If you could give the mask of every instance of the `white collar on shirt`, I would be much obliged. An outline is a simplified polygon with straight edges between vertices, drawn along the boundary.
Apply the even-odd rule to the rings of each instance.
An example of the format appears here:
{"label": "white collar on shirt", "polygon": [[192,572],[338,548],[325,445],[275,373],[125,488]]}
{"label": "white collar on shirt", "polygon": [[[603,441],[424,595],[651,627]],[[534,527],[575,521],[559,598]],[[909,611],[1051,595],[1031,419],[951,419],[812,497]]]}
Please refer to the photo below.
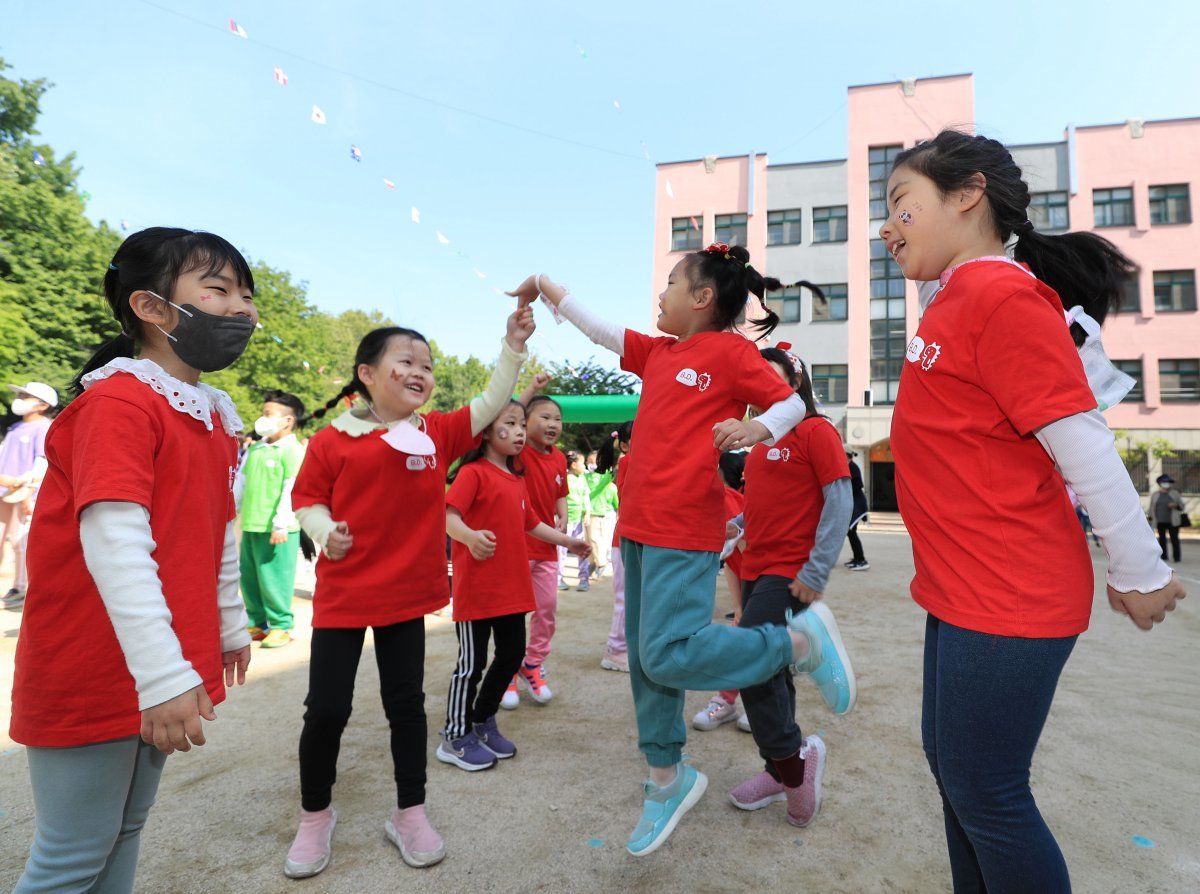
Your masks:
{"label": "white collar on shirt", "polygon": [[203,383],[191,385],[171,376],[152,360],[119,357],[114,359],[102,367],[82,377],[81,381],[85,389],[120,372],[128,373],[149,386],[166,400],[172,409],[193,417],[205,425],[207,430],[212,431],[211,413],[215,410],[220,417],[224,431],[233,437],[242,432],[243,424],[229,395],[224,392]]}

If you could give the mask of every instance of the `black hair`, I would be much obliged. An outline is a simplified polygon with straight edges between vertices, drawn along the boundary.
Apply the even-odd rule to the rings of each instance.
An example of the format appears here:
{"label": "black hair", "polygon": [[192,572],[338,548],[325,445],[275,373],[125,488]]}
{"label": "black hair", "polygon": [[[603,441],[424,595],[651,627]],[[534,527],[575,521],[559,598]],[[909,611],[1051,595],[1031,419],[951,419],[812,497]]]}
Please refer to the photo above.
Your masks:
{"label": "black hair", "polygon": [[[997,140],[945,129],[934,138],[901,152],[893,162],[893,172],[905,166],[933,181],[942,195],[977,184],[981,173],[994,232],[1005,243],[1016,233],[1013,258],[1028,265],[1033,274],[1057,292],[1065,310],[1078,305],[1100,324],[1120,302],[1123,281],[1137,270],[1137,265],[1108,240],[1089,231],[1052,235],[1037,232],[1028,219],[1030,191],[1009,151]],[[1076,344],[1082,345],[1085,335],[1076,324],[1071,330]]]}
{"label": "black hair", "polygon": [[742,491],[744,487],[744,472],[746,461],[746,454],[742,452],[725,452],[720,455],[718,465],[719,470],[726,485],[735,490]]}
{"label": "black hair", "polygon": [[263,396],[263,401],[277,404],[287,407],[294,418],[294,426],[298,428],[305,419],[305,409],[302,401],[296,395],[277,390],[267,390]]}
{"label": "black hair", "polygon": [[227,265],[232,266],[239,285],[255,291],[253,275],[245,258],[231,243],[212,233],[167,227],[152,227],[132,234],[122,242],[109,264],[103,280],[106,301],[121,331],[97,350],[72,381],[71,389],[74,394],[82,393],[82,377],[119,357],[133,357],[141,336],[141,322],[131,308],[129,299],[135,291],[149,290],[170,301],[179,276],[194,270],[203,270],[205,274],[217,273]]}
{"label": "black hair", "polygon": [[[486,445],[482,440],[480,445],[465,452],[447,475],[447,482],[453,482],[464,465],[486,458]],[[505,456],[507,471],[518,476],[524,475],[524,465],[517,463],[517,456]],[[496,418],[481,431],[480,435],[490,432],[496,420],[508,407],[516,406],[524,411],[524,405],[514,399],[510,399],[501,409]]]}
{"label": "black hair", "polygon": [[629,420],[622,423],[614,430],[613,435],[602,443],[596,452],[597,458],[597,472],[604,474],[615,468],[617,463],[618,449],[620,443],[628,443],[632,440],[633,420]]}
{"label": "black hair", "polygon": [[816,415],[822,415],[817,408],[810,376],[804,363],[800,359],[801,372],[797,372],[792,361],[792,356],[779,347],[769,347],[760,350],[760,354],[766,361],[779,364],[786,372],[788,384],[801,398],[806,408],[806,418]]}
{"label": "black hair", "polygon": [[364,383],[359,379],[357,371],[360,365],[372,366],[378,363],[385,352],[390,339],[394,337],[402,337],[428,344],[426,338],[418,332],[409,328],[391,326],[375,329],[367,333],[361,340],[357,348],[354,361],[354,371],[349,381],[337,394],[303,420],[298,420],[298,425],[309,420],[322,418],[341,401],[356,393],[369,401],[370,396]]}
{"label": "black hair", "polygon": [[537,394],[525,406],[526,419],[530,415],[535,405],[542,402],[548,402],[554,405],[562,413],[562,408],[560,404],[550,396],[542,394]]}
{"label": "black hair", "polygon": [[[765,315],[762,319],[748,321],[747,325],[759,331],[759,339],[768,336],[780,322],[779,316],[766,305],[765,292],[778,290],[786,286],[777,279],[764,276],[749,264],[750,254],[745,246],[733,245],[725,251],[705,249],[686,255],[684,269],[694,291],[704,287],[712,287],[715,294],[715,322],[721,331],[732,328],[743,315],[748,295],[752,293],[757,297]],[[791,285],[806,287],[822,298],[824,293],[816,286],[802,280]]]}

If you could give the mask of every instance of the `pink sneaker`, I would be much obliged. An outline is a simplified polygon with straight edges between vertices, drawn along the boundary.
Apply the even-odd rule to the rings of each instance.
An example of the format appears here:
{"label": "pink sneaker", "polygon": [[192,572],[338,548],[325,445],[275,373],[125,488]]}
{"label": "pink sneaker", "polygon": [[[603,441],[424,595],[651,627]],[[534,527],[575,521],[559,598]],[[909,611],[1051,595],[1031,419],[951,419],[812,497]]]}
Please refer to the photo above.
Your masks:
{"label": "pink sneaker", "polygon": [[785,788],[787,803],[787,820],[789,824],[799,827],[806,827],[818,814],[821,802],[821,783],[826,757],[826,748],[822,739],[815,735],[809,735],[799,753],[805,762],[803,786],[796,788]]}
{"label": "pink sneaker", "polygon": [[327,867],[331,858],[331,841],[337,818],[336,812],[331,806],[323,810],[312,812],[302,810],[301,822],[295,838],[286,858],[284,870],[285,876],[295,879],[317,875]]}
{"label": "pink sneaker", "polygon": [[730,797],[733,804],[740,809],[749,811],[761,809],[775,802],[787,799],[785,787],[769,773],[764,770],[755,776],[743,782],[731,792]]}
{"label": "pink sneaker", "polygon": [[445,851],[443,839],[433,830],[426,817],[424,805],[420,804],[403,810],[395,808],[391,816],[385,823],[385,831],[388,837],[399,849],[405,863],[418,868],[436,864],[444,858]]}

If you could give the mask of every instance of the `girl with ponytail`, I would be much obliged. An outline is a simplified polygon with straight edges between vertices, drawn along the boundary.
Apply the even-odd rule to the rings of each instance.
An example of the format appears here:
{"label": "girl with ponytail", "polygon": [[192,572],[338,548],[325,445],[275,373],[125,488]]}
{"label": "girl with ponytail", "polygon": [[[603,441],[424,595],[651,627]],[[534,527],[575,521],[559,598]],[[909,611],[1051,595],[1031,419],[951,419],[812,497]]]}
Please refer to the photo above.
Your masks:
{"label": "girl with ponytail", "polygon": [[1029,190],[1008,150],[997,141],[950,130],[897,156],[888,185],[888,217],[878,233],[908,279],[939,283],[908,348],[891,427],[898,501],[913,543],[916,572],[910,591],[927,613],[922,729],[925,751],[942,798],[954,889],[1069,891],[1069,876],[1060,849],[1038,810],[1028,784],[1031,761],[1061,672],[1079,634],[1088,627],[1093,599],[1092,561],[1063,482],[1076,491],[1108,553],[1107,592],[1111,607],[1148,631],[1185,595],[1145,523],[1139,500],[1117,452],[1080,357],[1063,309],[1077,308],[1102,322],[1133,264],[1114,245],[1093,233],[1039,234],[1028,219]]}
{"label": "girl with ponytail", "polygon": [[358,345],[353,373],[347,386],[312,415],[318,419],[350,395],[361,398],[361,406],[345,411],[311,439],[291,497],[301,527],[324,552],[317,566],[309,686],[299,748],[301,811],[300,827],[285,861],[285,874],[293,879],[315,875],[328,866],[336,814],[331,802],[342,733],[350,716],[355,678],[367,628],[372,628],[385,713],[389,721],[397,800],[385,823],[385,831],[410,866],[430,866],[444,858],[444,844],[425,816],[427,723],[424,708],[424,615],[447,605],[449,594],[445,560],[446,474],[452,463],[480,442],[480,434],[509,403],[534,325],[531,309],[521,308],[509,315],[500,355],[487,390],[467,407],[448,413],[418,411],[430,400],[435,383],[431,348],[421,333],[395,326],[369,332]]}
{"label": "girl with ponytail", "polygon": [[[790,664],[808,674],[840,658],[817,612],[800,612],[785,625],[770,624],[748,629],[712,624],[716,578],[725,537],[724,490],[717,472],[719,453],[785,435],[806,416],[804,402],[759,354],[754,342],[733,330],[752,294],[759,298],[780,284],[754,270],[745,247],[717,244],[684,257],[671,272],[659,302],[658,329],[667,334],[654,337],[598,320],[561,286],[542,275],[528,277],[512,294],[525,306],[541,296],[596,343],[619,355],[622,368],[644,380],[637,418],[638,437],[629,451],[617,530],[625,573],[625,619],[629,668],[641,750],[649,766],[643,812],[626,846],[635,857],[651,853],[665,842],[683,814],[697,802],[707,786],[707,777],[680,759],[687,732],[683,712],[686,689],[733,689],[762,683]],[[765,334],[773,330],[779,319],[768,310],[764,319],[749,325]],[[768,409],[753,421],[743,421],[749,404]]]}

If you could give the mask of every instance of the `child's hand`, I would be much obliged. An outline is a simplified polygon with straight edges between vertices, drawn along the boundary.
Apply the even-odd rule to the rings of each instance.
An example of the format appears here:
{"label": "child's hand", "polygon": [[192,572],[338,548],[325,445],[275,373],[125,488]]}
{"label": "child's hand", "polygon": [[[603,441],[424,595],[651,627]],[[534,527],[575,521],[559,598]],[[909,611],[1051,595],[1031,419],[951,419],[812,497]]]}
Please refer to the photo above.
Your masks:
{"label": "child's hand", "polygon": [[222,653],[222,662],[224,670],[224,680],[226,687],[232,687],[235,683],[240,686],[245,684],[246,672],[251,660],[251,650],[249,644],[239,649]]}
{"label": "child's hand", "polygon": [[569,542],[567,546],[568,551],[581,558],[586,557],[590,554],[590,546],[586,541],[581,539],[569,538]]}
{"label": "child's hand", "polygon": [[506,334],[505,339],[510,348],[516,352],[522,352],[527,341],[532,335],[536,328],[532,307],[521,307],[508,316]]}
{"label": "child's hand", "polygon": [[746,422],[730,418],[713,426],[714,440],[714,446],[724,452],[731,450],[747,448],[770,437],[770,433],[762,423],[755,421]]}
{"label": "child's hand", "polygon": [[467,538],[465,542],[471,554],[476,560],[483,561],[492,557],[496,549],[496,539],[494,533],[489,530],[482,529],[473,531]]}
{"label": "child's hand", "polygon": [[1154,625],[1165,620],[1166,612],[1173,611],[1178,600],[1186,597],[1186,591],[1176,575],[1172,574],[1171,579],[1165,587],[1150,593],[1135,591],[1123,593],[1109,586],[1107,590],[1111,607],[1116,612],[1127,615],[1136,626],[1143,630],[1150,630]]}
{"label": "child's hand", "polygon": [[165,754],[170,754],[177,750],[185,752],[190,750],[192,745],[201,746],[206,742],[200,718],[212,721],[216,719],[212,703],[203,685],[199,685],[165,702],[142,711],[141,739]]}
{"label": "child's hand", "polygon": [[334,531],[329,534],[324,549],[325,555],[328,559],[336,561],[344,557],[352,546],[353,538],[349,531],[348,525],[345,521],[336,523]]}
{"label": "child's hand", "polygon": [[286,530],[278,529],[273,529],[270,535],[269,542],[272,545],[277,545],[286,544],[288,537],[288,533]]}
{"label": "child's hand", "polygon": [[803,583],[799,578],[794,578],[789,585],[789,590],[792,596],[804,604],[809,604],[822,598],[822,594]]}
{"label": "child's hand", "polygon": [[547,371],[537,372],[531,381],[530,387],[538,391],[544,389],[551,381],[552,377]]}
{"label": "child's hand", "polygon": [[527,277],[515,290],[504,293],[509,296],[518,298],[518,308],[521,309],[525,308],[532,304],[538,297],[540,293],[537,283],[537,274]]}
{"label": "child's hand", "polygon": [[733,521],[728,521],[726,525],[725,534],[725,539],[729,540],[735,537],[739,537],[743,533],[741,528],[739,528]]}

